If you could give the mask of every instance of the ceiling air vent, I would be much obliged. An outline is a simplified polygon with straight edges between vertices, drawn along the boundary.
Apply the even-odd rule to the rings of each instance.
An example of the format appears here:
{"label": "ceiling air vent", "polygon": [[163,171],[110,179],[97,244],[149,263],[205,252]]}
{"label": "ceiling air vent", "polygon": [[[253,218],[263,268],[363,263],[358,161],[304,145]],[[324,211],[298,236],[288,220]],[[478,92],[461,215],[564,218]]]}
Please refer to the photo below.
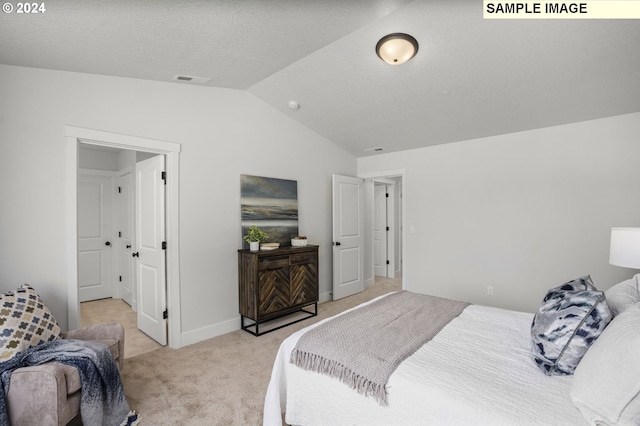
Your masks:
{"label": "ceiling air vent", "polygon": [[172,79],[175,81],[193,84],[207,84],[212,79],[208,78],[201,77],[182,75],[177,75]]}
{"label": "ceiling air vent", "polygon": [[380,152],[384,151],[384,148],[380,147],[375,147],[371,148],[367,148],[363,150],[366,152]]}

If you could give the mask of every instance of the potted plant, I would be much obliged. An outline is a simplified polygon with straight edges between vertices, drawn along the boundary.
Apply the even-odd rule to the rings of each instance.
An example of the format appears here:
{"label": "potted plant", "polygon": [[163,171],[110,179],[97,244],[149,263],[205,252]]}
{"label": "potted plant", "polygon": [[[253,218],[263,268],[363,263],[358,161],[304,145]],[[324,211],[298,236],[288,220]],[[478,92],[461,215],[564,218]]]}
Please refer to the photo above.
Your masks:
{"label": "potted plant", "polygon": [[268,239],[268,235],[258,227],[252,224],[249,229],[248,233],[242,238],[249,243],[251,251],[258,251],[260,243],[264,242]]}

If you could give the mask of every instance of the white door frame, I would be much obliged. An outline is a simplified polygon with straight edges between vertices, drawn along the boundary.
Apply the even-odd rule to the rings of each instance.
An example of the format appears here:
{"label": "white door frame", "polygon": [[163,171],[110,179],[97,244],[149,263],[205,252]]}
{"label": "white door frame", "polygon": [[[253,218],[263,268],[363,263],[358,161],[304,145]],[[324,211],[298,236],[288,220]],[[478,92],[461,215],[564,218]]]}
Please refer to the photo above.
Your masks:
{"label": "white door frame", "polygon": [[[370,179],[375,180],[399,176],[401,177],[401,185],[403,189],[402,192],[405,193],[406,183],[406,169],[399,169],[397,170],[393,170],[376,172],[362,173],[358,173],[357,176],[364,179]],[[407,288],[406,260],[403,260],[401,269],[402,277],[402,290]],[[402,223],[406,223],[406,197],[401,197]],[[401,237],[402,235],[402,246],[401,253],[405,254],[406,235],[405,226],[402,226]],[[366,248],[369,256],[372,256],[372,240],[369,245],[371,246]],[[373,267],[373,262],[371,262],[371,276],[375,278]]]}
{"label": "white door frame", "polygon": [[79,328],[80,324],[80,306],[78,292],[77,229],[78,143],[113,147],[129,150],[142,151],[165,155],[167,176],[166,193],[167,282],[167,307],[169,314],[169,347],[176,349],[181,347],[180,283],[179,266],[179,155],[181,148],[180,144],[69,126],[65,126],[66,150],[65,178],[66,184],[66,247],[68,286],[68,319],[69,329]]}

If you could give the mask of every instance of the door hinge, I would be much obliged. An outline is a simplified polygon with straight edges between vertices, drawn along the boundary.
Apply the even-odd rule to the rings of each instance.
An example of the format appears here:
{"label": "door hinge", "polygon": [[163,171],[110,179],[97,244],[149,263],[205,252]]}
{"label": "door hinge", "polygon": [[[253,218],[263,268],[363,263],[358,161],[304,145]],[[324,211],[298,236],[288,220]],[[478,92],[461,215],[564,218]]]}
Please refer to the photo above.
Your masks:
{"label": "door hinge", "polygon": [[385,196],[387,198],[389,198],[389,193],[386,193]]}
{"label": "door hinge", "polygon": [[386,230],[387,231],[391,230],[390,229],[387,225]]}
{"label": "door hinge", "polygon": [[162,249],[165,250],[166,250],[167,246],[167,245],[166,241],[163,241],[162,244]]}
{"label": "door hinge", "polygon": [[122,276],[119,276],[119,280],[121,283],[122,279]]}
{"label": "door hinge", "polygon": [[389,259],[388,261],[387,259],[386,264],[389,265],[390,263]]}
{"label": "door hinge", "polygon": [[120,230],[118,233],[119,238],[123,237],[122,236],[122,232]]}
{"label": "door hinge", "polygon": [[161,178],[164,182],[166,185],[166,172],[164,171],[162,172],[161,173]]}
{"label": "door hinge", "polygon": [[118,189],[118,193],[121,193],[121,188],[119,185]]}
{"label": "door hinge", "polygon": [[163,313],[163,319],[167,319],[168,317],[168,310],[165,310]]}

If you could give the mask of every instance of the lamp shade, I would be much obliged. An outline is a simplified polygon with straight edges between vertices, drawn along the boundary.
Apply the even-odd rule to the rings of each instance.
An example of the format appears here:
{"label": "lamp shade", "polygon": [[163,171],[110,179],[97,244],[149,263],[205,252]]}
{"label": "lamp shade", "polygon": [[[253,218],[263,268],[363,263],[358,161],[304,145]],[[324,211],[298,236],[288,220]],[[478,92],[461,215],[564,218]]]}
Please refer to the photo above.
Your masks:
{"label": "lamp shade", "polygon": [[376,52],[379,57],[388,64],[395,65],[403,64],[415,56],[418,50],[418,43],[416,39],[408,34],[400,33],[394,33],[386,36],[379,40],[376,46]]}
{"label": "lamp shade", "polygon": [[638,269],[640,269],[640,228],[611,228],[610,256],[609,263],[616,266]]}

